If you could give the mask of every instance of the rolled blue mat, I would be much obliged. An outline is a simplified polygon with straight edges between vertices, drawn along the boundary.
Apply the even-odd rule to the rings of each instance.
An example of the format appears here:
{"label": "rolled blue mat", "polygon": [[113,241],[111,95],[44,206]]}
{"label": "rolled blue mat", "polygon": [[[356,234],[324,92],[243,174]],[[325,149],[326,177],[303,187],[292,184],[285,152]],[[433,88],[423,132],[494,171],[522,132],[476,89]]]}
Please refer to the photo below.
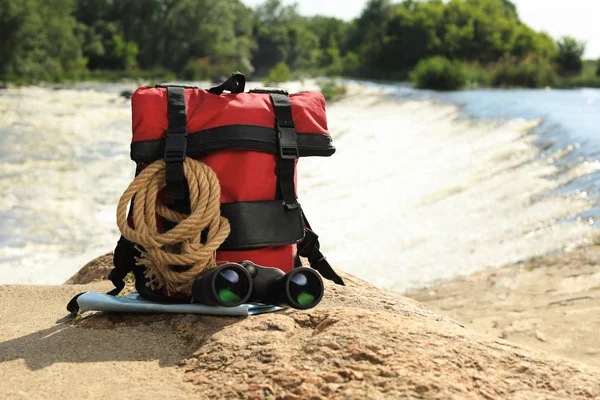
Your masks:
{"label": "rolled blue mat", "polygon": [[92,292],[87,292],[76,298],[80,311],[95,311],[145,313],[185,313],[209,315],[238,316],[247,316],[276,311],[284,309],[281,307],[259,303],[252,303],[244,304],[234,307],[209,306],[195,303],[173,304],[157,303],[151,302],[134,293],[122,297],[118,297],[100,293]]}

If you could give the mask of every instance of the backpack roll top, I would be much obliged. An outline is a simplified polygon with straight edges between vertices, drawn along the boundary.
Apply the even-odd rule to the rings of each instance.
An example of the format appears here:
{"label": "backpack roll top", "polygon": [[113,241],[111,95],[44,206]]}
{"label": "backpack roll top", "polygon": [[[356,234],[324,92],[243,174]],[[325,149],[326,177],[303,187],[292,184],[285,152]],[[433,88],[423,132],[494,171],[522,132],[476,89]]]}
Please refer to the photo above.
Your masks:
{"label": "backpack roll top", "polygon": [[[274,108],[269,93],[246,92],[237,94],[215,95],[203,89],[184,88],[186,107],[188,137],[187,156],[196,158],[221,150],[254,150],[278,155],[278,148]],[[133,131],[131,150],[131,158],[137,162],[150,162],[163,158],[167,131],[169,127],[168,115],[165,111],[168,105],[167,88],[140,88],[132,95]],[[325,100],[321,93],[311,92],[288,95],[292,110],[292,119],[295,125],[299,156],[331,156],[336,152],[327,128]]]}
{"label": "backpack roll top", "polygon": [[[160,202],[179,212],[189,212],[183,167],[183,158],[190,157],[203,162],[215,172],[221,187],[221,215],[229,221],[232,231],[216,253],[217,262],[238,262],[249,260],[260,265],[275,267],[287,272],[299,265],[298,253],[302,250],[305,257],[315,244],[318,253],[318,243],[313,235],[308,235],[313,243],[306,243],[308,225],[296,196],[297,182],[296,166],[299,158],[313,156],[330,156],[336,152],[327,128],[326,103],[322,94],[314,92],[290,94],[280,89],[261,89],[245,92],[220,93],[195,87],[165,84],[137,89],[131,98],[132,112],[132,128],[131,159],[138,164],[137,173],[156,160],[165,160],[167,187],[159,193]],[[169,222],[157,215],[157,225],[160,229],[170,230]]]}

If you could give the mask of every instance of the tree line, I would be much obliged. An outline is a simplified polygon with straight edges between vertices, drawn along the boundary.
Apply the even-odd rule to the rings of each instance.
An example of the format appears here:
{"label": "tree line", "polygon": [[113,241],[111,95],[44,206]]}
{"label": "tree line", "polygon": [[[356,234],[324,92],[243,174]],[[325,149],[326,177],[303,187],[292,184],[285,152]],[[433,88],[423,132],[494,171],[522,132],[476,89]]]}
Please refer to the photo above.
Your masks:
{"label": "tree line", "polygon": [[556,41],[545,33],[535,31],[520,20],[516,6],[508,0],[451,0],[445,3],[440,0],[406,0],[398,4],[388,0],[369,0],[359,17],[351,21],[319,16],[307,17],[299,15],[296,5],[286,5],[280,0],[267,0],[255,9],[248,8],[241,0],[0,0],[0,80],[22,82],[57,81],[118,73],[151,71],[189,80],[218,79],[238,69],[251,77],[264,77],[271,73],[274,80],[290,71],[298,75],[326,74],[375,79],[405,80],[414,67],[428,59],[432,65],[448,61],[485,69],[508,64],[541,65],[558,75],[570,76],[582,73],[585,44],[568,37]]}

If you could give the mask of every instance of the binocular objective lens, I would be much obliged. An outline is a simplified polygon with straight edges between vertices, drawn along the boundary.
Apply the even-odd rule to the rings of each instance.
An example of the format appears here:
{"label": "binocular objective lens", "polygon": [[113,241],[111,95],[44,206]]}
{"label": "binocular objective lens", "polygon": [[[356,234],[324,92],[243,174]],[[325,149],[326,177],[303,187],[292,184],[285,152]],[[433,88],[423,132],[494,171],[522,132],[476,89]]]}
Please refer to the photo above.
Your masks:
{"label": "binocular objective lens", "polygon": [[291,277],[290,282],[290,293],[296,302],[302,305],[306,305],[312,303],[315,299],[316,293],[310,293],[318,289],[311,285],[308,277],[303,273],[298,273]]}
{"label": "binocular objective lens", "polygon": [[220,271],[215,281],[215,285],[220,299],[226,302],[238,302],[247,291],[247,284],[240,283],[240,276],[235,270],[225,269]]}

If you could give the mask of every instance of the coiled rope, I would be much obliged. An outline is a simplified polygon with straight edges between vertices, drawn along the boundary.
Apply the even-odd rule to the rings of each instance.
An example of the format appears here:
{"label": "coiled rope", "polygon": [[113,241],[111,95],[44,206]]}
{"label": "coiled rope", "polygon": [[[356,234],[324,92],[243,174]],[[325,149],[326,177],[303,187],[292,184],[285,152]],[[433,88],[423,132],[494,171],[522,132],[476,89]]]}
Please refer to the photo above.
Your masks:
{"label": "coiled rope", "polygon": [[[165,161],[159,160],[142,170],[125,191],[120,199],[117,209],[117,224],[122,236],[142,247],[142,257],[137,259],[138,265],[145,265],[148,285],[155,289],[165,287],[168,293],[177,292],[189,295],[195,278],[201,272],[216,265],[216,251],[230,233],[229,221],[220,215],[220,186],[217,176],[211,168],[203,163],[188,157],[184,161],[184,173],[188,183],[191,214],[187,215],[172,210],[157,200],[158,192],[166,186],[165,175]],[[163,233],[157,231],[156,214],[176,223],[175,227]],[[133,228],[129,226],[127,219],[128,205],[133,198]],[[201,234],[207,228],[206,240],[202,243]]]}

